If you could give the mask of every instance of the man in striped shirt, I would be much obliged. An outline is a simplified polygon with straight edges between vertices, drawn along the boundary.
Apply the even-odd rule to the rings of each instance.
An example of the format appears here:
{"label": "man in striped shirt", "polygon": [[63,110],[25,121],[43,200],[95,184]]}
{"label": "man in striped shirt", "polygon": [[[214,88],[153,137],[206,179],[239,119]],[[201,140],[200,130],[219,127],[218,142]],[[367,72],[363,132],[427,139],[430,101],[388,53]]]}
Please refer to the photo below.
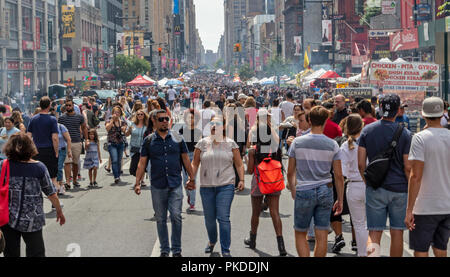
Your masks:
{"label": "man in striped shirt", "polygon": [[[73,100],[67,100],[65,101],[66,113],[59,118],[58,123],[62,124],[68,129],[71,139],[72,144],[71,146],[72,158],[67,157],[65,161],[65,165],[64,169],[67,183],[65,185],[66,189],[71,189],[70,182],[72,178],[74,187],[80,187],[79,182],[78,184],[77,179],[79,164],[80,157],[82,150],[82,140],[81,131],[83,132],[84,138],[88,138],[88,128],[84,116],[75,113],[74,104]],[[71,176],[73,171],[73,179]]]}
{"label": "man in striped shirt", "polygon": [[[295,235],[297,252],[300,257],[308,257],[310,253],[309,246],[307,240],[307,234],[310,224],[312,218],[314,218],[316,241],[314,252],[314,257],[322,257],[326,256],[328,231],[330,226],[330,213],[335,210],[335,215],[341,214],[343,207],[344,185],[344,179],[342,174],[340,149],[337,143],[323,134],[325,124],[329,116],[329,112],[323,107],[318,106],[313,108],[310,113],[311,133],[297,138],[293,142],[289,150],[288,181],[292,196],[295,201],[294,220]],[[334,171],[337,194],[337,200],[333,205],[333,195],[331,169],[332,167]]]}

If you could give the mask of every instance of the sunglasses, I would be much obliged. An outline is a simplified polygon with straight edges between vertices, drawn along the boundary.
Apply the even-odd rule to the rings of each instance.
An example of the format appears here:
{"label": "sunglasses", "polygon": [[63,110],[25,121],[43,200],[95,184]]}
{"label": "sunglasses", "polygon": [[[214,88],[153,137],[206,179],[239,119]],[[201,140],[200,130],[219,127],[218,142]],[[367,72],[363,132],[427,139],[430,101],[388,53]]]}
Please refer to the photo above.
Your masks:
{"label": "sunglasses", "polygon": [[144,116],[144,114],[136,114],[139,116]]}
{"label": "sunglasses", "polygon": [[164,122],[165,121],[169,122],[170,120],[170,118],[168,117],[159,117],[158,120],[160,122]]}

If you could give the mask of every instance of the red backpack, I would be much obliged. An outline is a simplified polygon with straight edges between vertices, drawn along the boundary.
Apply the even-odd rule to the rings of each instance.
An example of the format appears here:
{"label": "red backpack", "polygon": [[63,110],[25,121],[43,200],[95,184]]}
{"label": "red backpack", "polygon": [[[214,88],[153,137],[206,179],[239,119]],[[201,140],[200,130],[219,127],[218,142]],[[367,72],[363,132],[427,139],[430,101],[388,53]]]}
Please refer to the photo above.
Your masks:
{"label": "red backpack", "polygon": [[275,160],[271,158],[271,154],[268,157],[263,159],[255,169],[255,175],[257,184],[262,194],[270,194],[281,191],[285,188],[284,177],[282,171],[282,165],[280,161]]}
{"label": "red backpack", "polygon": [[9,221],[9,187],[10,171],[9,162],[8,160],[4,160],[2,166],[0,177],[0,227],[6,225]]}

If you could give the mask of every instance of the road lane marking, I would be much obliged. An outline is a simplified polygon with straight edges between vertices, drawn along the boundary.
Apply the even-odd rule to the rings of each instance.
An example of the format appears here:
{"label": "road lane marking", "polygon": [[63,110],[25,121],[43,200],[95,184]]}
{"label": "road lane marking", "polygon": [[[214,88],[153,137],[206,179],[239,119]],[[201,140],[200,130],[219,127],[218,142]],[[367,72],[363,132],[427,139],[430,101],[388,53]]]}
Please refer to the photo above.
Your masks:
{"label": "road lane marking", "polygon": [[158,257],[160,256],[159,251],[160,253],[160,245],[159,238],[157,238],[154,245],[152,252],[151,257]]}

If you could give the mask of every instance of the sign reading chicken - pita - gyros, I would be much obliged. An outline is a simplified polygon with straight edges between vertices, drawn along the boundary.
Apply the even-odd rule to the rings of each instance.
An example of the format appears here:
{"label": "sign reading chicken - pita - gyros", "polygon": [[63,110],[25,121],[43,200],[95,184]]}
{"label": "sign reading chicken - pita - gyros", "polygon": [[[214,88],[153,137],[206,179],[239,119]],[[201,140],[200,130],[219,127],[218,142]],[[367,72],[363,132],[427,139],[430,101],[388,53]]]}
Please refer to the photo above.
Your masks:
{"label": "sign reading chicken - pita - gyros", "polygon": [[427,90],[435,90],[439,89],[440,77],[439,79],[440,65],[429,63],[394,63],[372,62],[369,67],[370,73],[370,84],[380,87],[389,86],[400,86],[419,87],[423,87]]}

